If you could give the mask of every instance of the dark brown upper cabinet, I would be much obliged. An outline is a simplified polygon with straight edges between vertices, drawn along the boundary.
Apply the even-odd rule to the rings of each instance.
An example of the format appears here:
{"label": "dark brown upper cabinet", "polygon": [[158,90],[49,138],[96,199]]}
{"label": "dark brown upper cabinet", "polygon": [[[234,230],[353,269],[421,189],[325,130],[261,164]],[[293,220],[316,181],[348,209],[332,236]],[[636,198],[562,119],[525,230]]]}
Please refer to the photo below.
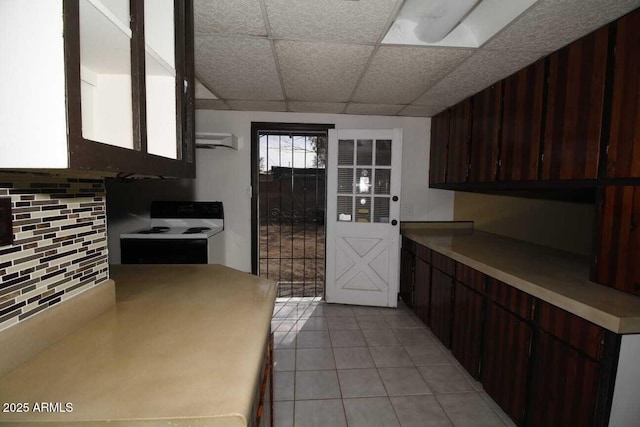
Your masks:
{"label": "dark brown upper cabinet", "polygon": [[63,0],[35,8],[24,2],[10,2],[11,22],[6,30],[16,35],[4,57],[11,68],[3,67],[0,75],[2,98],[7,114],[2,120],[2,155],[0,169],[62,169],[111,175],[118,173],[183,177],[195,177],[194,147],[193,1],[153,0],[104,1],[100,0]]}
{"label": "dark brown upper cabinet", "polygon": [[595,282],[633,294],[640,295],[640,244],[640,187],[628,186],[609,186],[603,190],[603,200],[600,206],[598,234],[596,245],[597,249],[592,278]]}
{"label": "dark brown upper cabinet", "polygon": [[431,125],[430,157],[429,178],[429,184],[441,184],[446,182],[447,168],[447,154],[449,143],[450,110],[445,110],[432,118]]}
{"label": "dark brown upper cabinet", "polygon": [[447,158],[447,183],[463,183],[467,182],[468,175],[471,132],[471,124],[472,102],[470,98],[462,101],[451,108],[448,157]]}
{"label": "dark brown upper cabinet", "polygon": [[544,61],[541,60],[527,67],[504,80],[504,96],[500,166],[500,181],[526,181],[537,180],[540,154],[540,146],[542,135],[542,118],[543,110],[545,66]]}
{"label": "dark brown upper cabinet", "polygon": [[597,179],[603,115],[609,31],[610,27],[606,26],[551,54],[548,59],[548,83],[545,128],[543,143],[542,174],[541,178],[545,180]]}
{"label": "dark brown upper cabinet", "polygon": [[616,24],[616,37],[615,60],[613,84],[613,95],[611,107],[610,128],[608,143],[607,166],[607,177],[615,178],[640,177],[640,122],[640,57],[640,8],[632,13],[618,20]]}
{"label": "dark brown upper cabinet", "polygon": [[472,99],[473,109],[472,120],[471,147],[469,181],[474,183],[495,181],[497,176],[498,159],[500,142],[500,134],[502,118],[503,85],[501,81],[474,95]]}

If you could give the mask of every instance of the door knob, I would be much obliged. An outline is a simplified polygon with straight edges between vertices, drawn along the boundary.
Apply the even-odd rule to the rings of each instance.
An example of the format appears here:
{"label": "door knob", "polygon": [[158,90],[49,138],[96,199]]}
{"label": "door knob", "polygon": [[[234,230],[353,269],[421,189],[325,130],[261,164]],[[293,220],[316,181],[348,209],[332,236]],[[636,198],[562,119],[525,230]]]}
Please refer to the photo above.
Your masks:
{"label": "door knob", "polygon": [[394,220],[391,221],[392,226],[396,226],[398,222],[398,221],[394,219]]}
{"label": "door knob", "polygon": [[392,199],[395,203],[396,202],[398,201],[398,196],[393,196]]}

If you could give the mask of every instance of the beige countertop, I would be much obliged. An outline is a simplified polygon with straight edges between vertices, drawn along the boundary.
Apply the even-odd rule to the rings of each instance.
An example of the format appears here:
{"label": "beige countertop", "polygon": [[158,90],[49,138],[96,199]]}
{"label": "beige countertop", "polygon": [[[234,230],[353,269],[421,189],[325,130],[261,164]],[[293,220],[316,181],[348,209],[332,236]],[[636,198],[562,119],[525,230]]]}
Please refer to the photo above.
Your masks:
{"label": "beige countertop", "polygon": [[74,411],[63,413],[8,413],[0,411],[0,423],[55,421],[65,426],[74,421],[84,425],[109,421],[118,425],[153,425],[244,426],[250,414],[268,336],[275,297],[275,286],[273,282],[225,267],[214,265],[134,266],[112,266],[111,277],[116,283],[117,302],[114,307],[0,378],[0,402],[26,402],[32,407],[35,402],[70,402]]}
{"label": "beige countertop", "polygon": [[432,229],[425,223],[425,228],[417,224],[409,224],[402,227],[402,234],[409,239],[504,282],[536,297],[559,307],[616,333],[640,333],[640,298],[589,281],[589,260],[585,257],[554,249],[480,231],[475,231],[470,227],[465,227],[457,223],[455,229],[446,229],[436,223]]}

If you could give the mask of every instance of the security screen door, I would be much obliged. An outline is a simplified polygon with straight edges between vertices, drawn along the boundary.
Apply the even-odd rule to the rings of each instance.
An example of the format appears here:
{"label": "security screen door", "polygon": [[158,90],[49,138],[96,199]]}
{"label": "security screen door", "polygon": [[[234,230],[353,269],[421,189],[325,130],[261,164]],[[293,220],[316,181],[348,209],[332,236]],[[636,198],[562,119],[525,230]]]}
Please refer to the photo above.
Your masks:
{"label": "security screen door", "polygon": [[399,277],[399,224],[401,176],[402,136],[401,129],[366,130],[330,129],[327,169],[327,246],[326,302],[336,303],[396,307]]}

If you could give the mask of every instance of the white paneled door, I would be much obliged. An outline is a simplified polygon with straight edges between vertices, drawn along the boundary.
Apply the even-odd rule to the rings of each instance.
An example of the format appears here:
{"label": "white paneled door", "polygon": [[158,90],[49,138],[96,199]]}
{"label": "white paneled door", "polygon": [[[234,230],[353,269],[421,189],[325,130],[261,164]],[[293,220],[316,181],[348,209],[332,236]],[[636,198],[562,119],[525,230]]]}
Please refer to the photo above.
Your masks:
{"label": "white paneled door", "polygon": [[326,302],[391,307],[397,306],[399,274],[399,252],[400,242],[399,229],[402,147],[402,129],[365,130],[338,129],[329,131],[329,140],[327,170]]}

